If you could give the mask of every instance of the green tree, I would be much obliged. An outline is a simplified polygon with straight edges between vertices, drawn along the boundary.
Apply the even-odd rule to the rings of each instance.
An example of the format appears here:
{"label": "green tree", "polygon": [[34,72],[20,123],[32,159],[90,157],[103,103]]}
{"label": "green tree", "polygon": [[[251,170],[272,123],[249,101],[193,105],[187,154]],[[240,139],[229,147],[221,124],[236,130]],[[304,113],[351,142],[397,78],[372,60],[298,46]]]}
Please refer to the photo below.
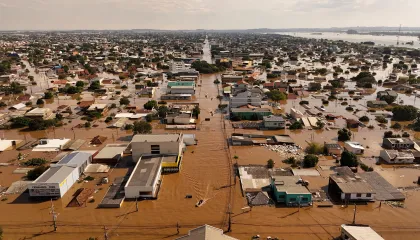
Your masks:
{"label": "green tree", "polygon": [[86,128],[90,128],[91,126],[91,124],[88,120],[86,123],[85,121],[84,127]]}
{"label": "green tree", "polygon": [[324,145],[314,142],[310,142],[312,143],[309,143],[306,149],[306,152],[309,154],[322,154],[324,151]]}
{"label": "green tree", "polygon": [[14,128],[18,128],[27,127],[29,124],[31,120],[31,119],[24,117],[15,117],[17,118],[12,118],[11,121],[12,122],[11,127]]}
{"label": "green tree", "polygon": [[150,122],[148,123],[152,122],[153,119],[151,114],[147,114],[145,118],[147,122]]}
{"label": "green tree", "polygon": [[359,118],[359,121],[364,122],[369,122],[369,120],[370,120],[368,116],[363,116]]}
{"label": "green tree", "polygon": [[397,97],[395,96],[387,95],[385,95],[381,97],[380,100],[386,101],[388,104],[391,104],[395,101]]}
{"label": "green tree", "polygon": [[308,168],[315,167],[317,164],[319,160],[317,156],[315,155],[309,154],[305,156],[303,162],[303,166],[304,168]]}
{"label": "green tree", "polygon": [[161,118],[165,118],[168,111],[169,111],[167,106],[159,106],[158,111],[158,116]]}
{"label": "green tree", "polygon": [[267,96],[272,100],[276,102],[283,100],[286,100],[287,98],[287,96],[283,93],[278,90],[273,90],[269,92],[268,92]]}
{"label": "green tree", "polygon": [[200,109],[198,105],[195,105],[194,109],[193,107],[192,115],[193,117],[198,118],[198,117],[200,113]]}
{"label": "green tree", "polygon": [[36,103],[38,105],[43,105],[45,103],[42,99],[38,99]]}
{"label": "green tree", "polygon": [[52,92],[48,91],[44,93],[44,99],[52,99],[54,96]]}
{"label": "green tree", "polygon": [[325,123],[323,121],[319,120],[316,122],[317,126],[318,129],[322,129],[325,125]]}
{"label": "green tree", "polygon": [[33,181],[35,180],[47,170],[48,168],[47,166],[41,165],[43,166],[39,166],[27,172],[27,176],[26,176],[28,180]]}
{"label": "green tree", "polygon": [[43,158],[33,158],[28,160],[23,163],[26,166],[38,166],[45,165],[47,162],[48,161]]}
{"label": "green tree", "polygon": [[295,121],[289,128],[290,130],[294,130],[303,129],[303,124],[299,121]]}
{"label": "green tree", "polygon": [[352,134],[350,130],[346,128],[345,128],[338,130],[338,141],[347,141],[351,139]]}
{"label": "green tree", "polygon": [[83,81],[77,81],[76,83],[76,87],[83,88],[85,84]]}
{"label": "green tree", "polygon": [[88,89],[93,91],[101,88],[100,82],[98,81],[95,81],[91,82],[91,83],[89,87],[90,88]]}
{"label": "green tree", "polygon": [[270,158],[267,162],[267,167],[271,169],[272,168],[274,167],[274,161],[271,159]]}
{"label": "green tree", "polygon": [[148,110],[151,110],[155,108],[155,110],[158,106],[157,102],[154,100],[150,100],[144,104],[144,108]]}
{"label": "green tree", "polygon": [[150,134],[152,131],[152,127],[150,123],[142,121],[135,121],[133,124],[133,133],[136,134]]}
{"label": "green tree", "polygon": [[122,105],[129,105],[130,104],[130,100],[126,97],[123,97],[119,100],[121,106]]}
{"label": "green tree", "polygon": [[356,167],[357,167],[359,163],[357,159],[357,156],[353,153],[352,152],[344,151],[341,156],[340,163],[341,166]]}
{"label": "green tree", "polygon": [[400,121],[411,121],[417,118],[418,113],[418,109],[415,107],[411,105],[401,105],[393,107],[392,111],[393,115],[393,120]]}

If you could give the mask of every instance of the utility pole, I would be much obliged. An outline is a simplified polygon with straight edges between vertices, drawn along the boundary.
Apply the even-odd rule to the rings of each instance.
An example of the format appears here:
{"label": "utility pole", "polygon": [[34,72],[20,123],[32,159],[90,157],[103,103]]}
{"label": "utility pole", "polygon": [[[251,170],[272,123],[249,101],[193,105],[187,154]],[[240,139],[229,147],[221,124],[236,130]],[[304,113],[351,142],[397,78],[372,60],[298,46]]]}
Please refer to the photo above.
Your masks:
{"label": "utility pole", "polygon": [[108,236],[107,230],[109,230],[105,227],[107,226],[103,226],[104,234],[104,240],[108,240],[109,239]]}
{"label": "utility pole", "polygon": [[176,226],[177,228],[177,235],[180,233],[179,228],[180,230],[180,226],[178,221]]}
{"label": "utility pole", "polygon": [[232,231],[231,226],[231,207],[229,203],[228,214],[228,228],[227,232],[231,232]]}
{"label": "utility pole", "polygon": [[53,222],[54,231],[57,231],[57,226],[56,222],[58,214],[58,213],[55,212],[55,210],[52,199],[51,200],[51,205],[50,214],[52,215],[53,219],[52,218]]}
{"label": "utility pole", "polygon": [[136,198],[136,204],[135,202],[136,206],[136,212],[140,211],[139,210],[138,205],[138,198]]}
{"label": "utility pole", "polygon": [[356,204],[354,204],[354,211],[353,222],[352,223],[353,225],[356,224]]}

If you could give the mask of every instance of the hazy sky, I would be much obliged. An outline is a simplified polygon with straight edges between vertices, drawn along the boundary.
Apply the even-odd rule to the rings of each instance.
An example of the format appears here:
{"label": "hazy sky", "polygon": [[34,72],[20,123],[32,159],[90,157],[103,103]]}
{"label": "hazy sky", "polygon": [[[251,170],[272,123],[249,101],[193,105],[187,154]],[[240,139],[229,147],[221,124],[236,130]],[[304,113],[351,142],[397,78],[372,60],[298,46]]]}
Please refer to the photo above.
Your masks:
{"label": "hazy sky", "polygon": [[95,29],[123,29],[144,28],[167,29],[231,29],[264,28],[324,27],[373,26],[402,26],[420,27],[420,0],[0,0],[0,30],[42,30]]}

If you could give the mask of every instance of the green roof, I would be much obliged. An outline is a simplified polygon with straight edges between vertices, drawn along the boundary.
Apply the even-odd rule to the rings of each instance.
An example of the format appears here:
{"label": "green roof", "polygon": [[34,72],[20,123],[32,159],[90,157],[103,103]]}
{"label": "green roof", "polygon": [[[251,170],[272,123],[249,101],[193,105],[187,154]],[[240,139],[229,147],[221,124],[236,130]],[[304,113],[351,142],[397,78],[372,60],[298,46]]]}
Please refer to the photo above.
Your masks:
{"label": "green roof", "polygon": [[169,82],[168,83],[168,87],[181,86],[195,86],[195,82],[193,81],[171,81]]}

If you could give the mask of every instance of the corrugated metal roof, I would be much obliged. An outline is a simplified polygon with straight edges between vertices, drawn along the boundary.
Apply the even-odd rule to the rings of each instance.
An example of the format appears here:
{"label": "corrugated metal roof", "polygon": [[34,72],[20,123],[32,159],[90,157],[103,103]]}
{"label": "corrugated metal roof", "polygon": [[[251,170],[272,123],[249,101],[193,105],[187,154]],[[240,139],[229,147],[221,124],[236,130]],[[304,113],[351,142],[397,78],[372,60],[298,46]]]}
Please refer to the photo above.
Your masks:
{"label": "corrugated metal roof", "polygon": [[341,227],[356,240],[385,240],[371,228],[367,226],[358,226],[344,225],[344,223]]}
{"label": "corrugated metal roof", "polygon": [[46,172],[45,172],[37,179],[32,183],[60,183],[66,179],[73,171],[77,170],[76,168],[67,166],[57,166],[49,168]]}
{"label": "corrugated metal roof", "polygon": [[92,155],[92,154],[85,152],[72,152],[61,159],[57,164],[58,165],[76,164],[78,167],[84,164]]}

